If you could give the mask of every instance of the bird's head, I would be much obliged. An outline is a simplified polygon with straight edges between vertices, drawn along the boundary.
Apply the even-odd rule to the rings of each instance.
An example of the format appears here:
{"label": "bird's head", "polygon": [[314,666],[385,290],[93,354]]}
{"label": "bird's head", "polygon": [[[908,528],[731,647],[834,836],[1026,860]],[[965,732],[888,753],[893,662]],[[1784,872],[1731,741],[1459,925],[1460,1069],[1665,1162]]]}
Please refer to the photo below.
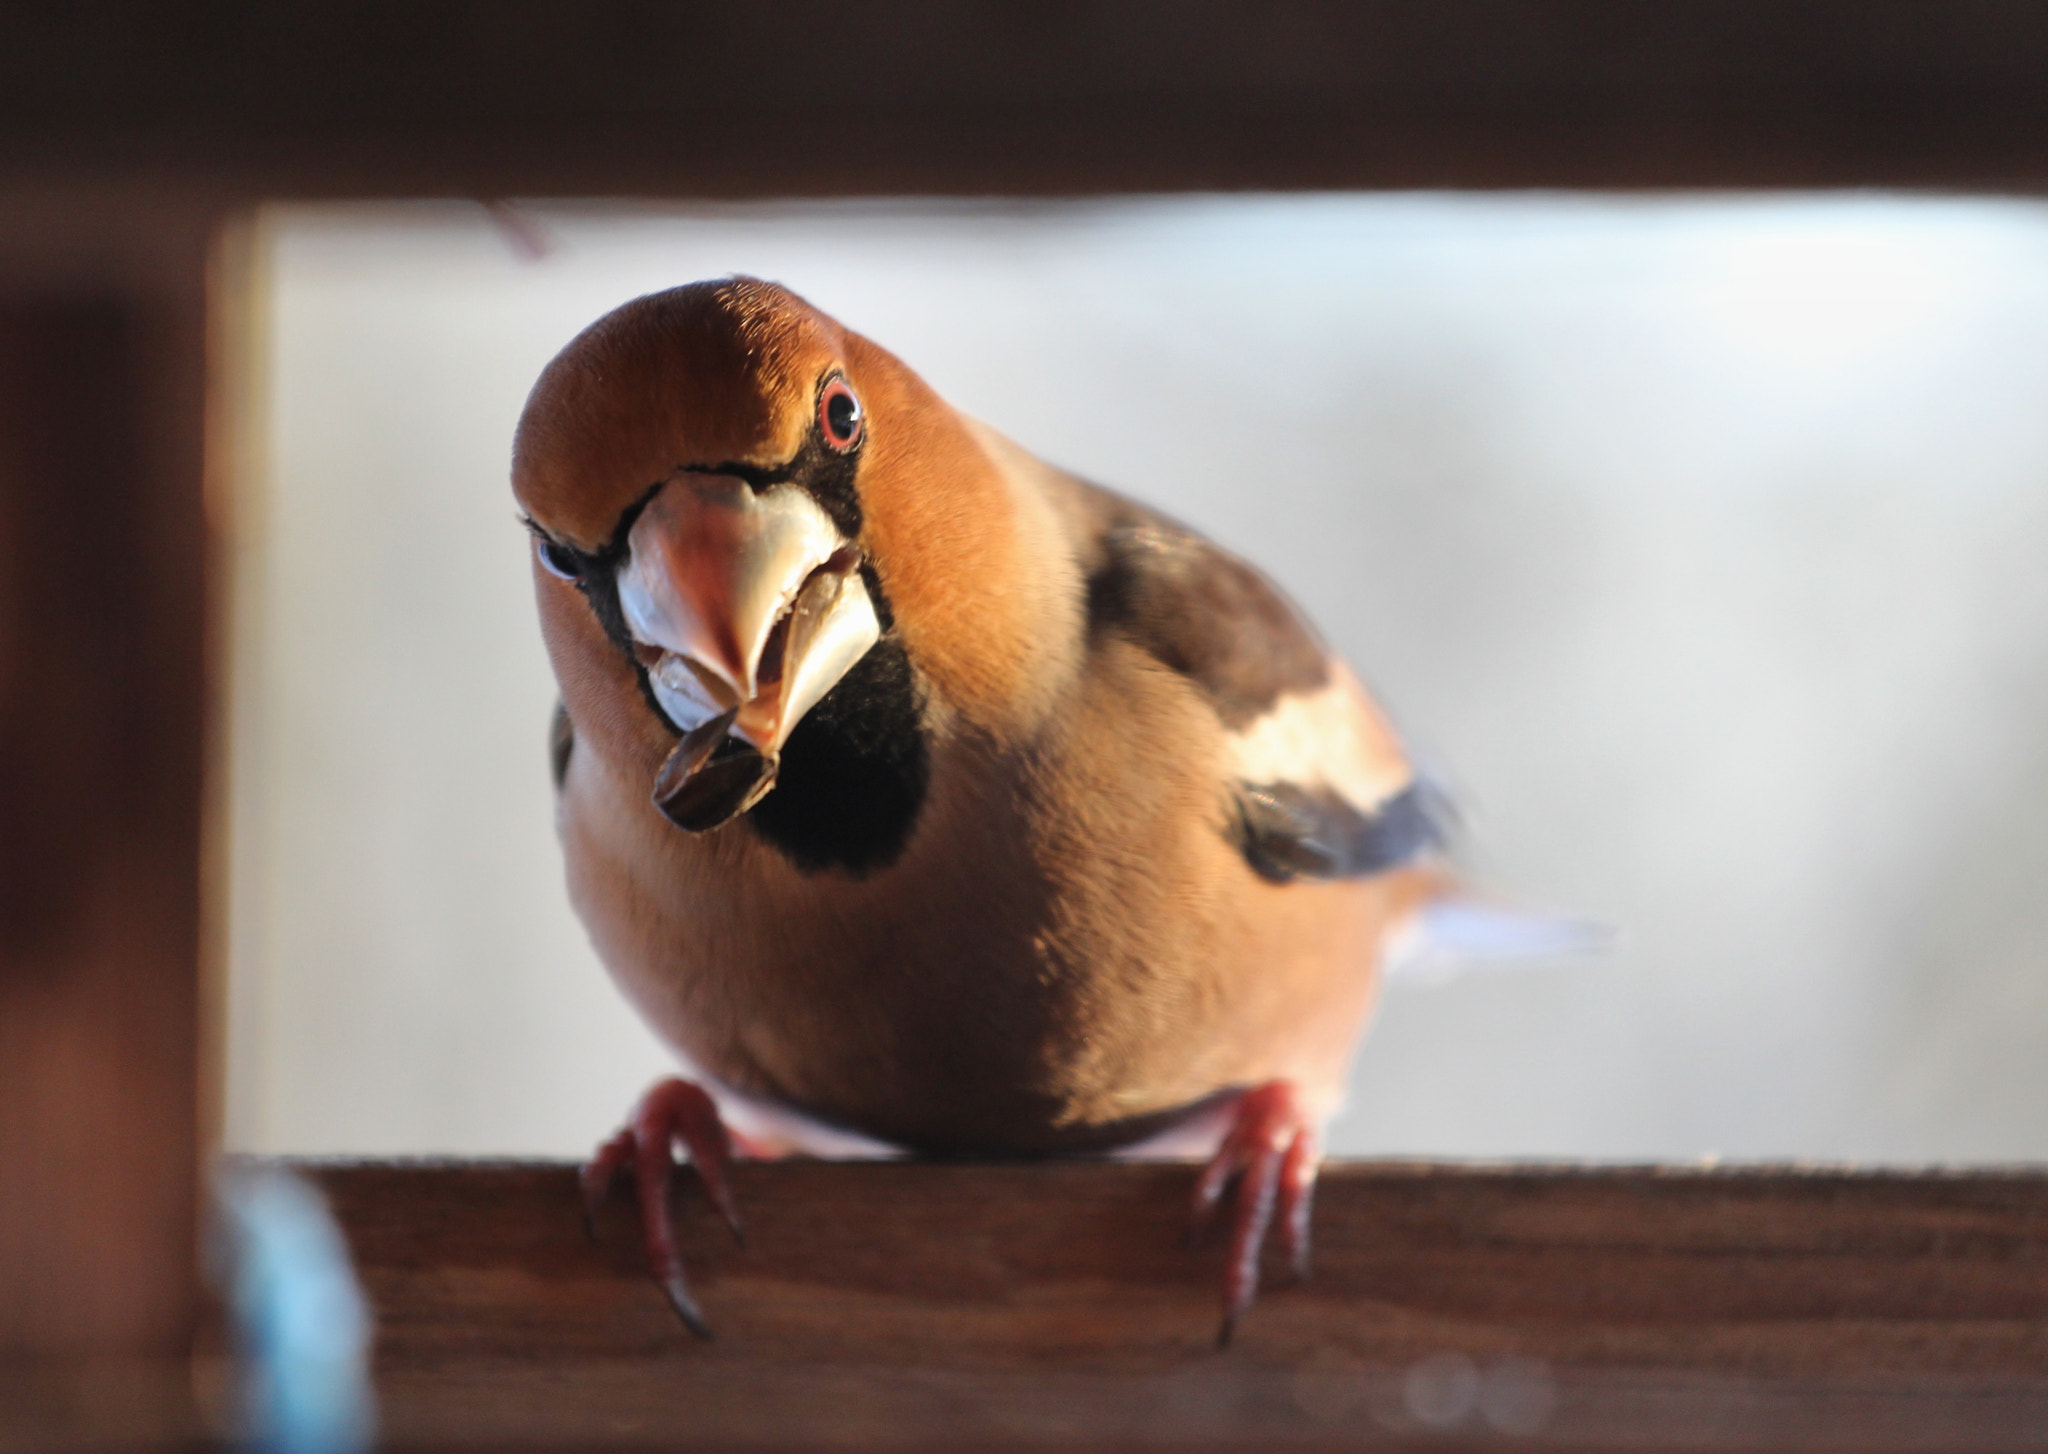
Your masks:
{"label": "bird's head", "polygon": [[750,808],[773,788],[790,733],[888,633],[898,635],[924,679],[963,703],[1003,688],[988,678],[1014,614],[999,599],[1017,546],[1008,491],[963,424],[902,364],[776,285],[735,277],[637,298],[589,326],[550,363],[534,387],[516,432],[512,483],[533,533],[537,592],[551,655],[577,730],[628,771],[646,771],[656,805],[683,828],[707,830]]}

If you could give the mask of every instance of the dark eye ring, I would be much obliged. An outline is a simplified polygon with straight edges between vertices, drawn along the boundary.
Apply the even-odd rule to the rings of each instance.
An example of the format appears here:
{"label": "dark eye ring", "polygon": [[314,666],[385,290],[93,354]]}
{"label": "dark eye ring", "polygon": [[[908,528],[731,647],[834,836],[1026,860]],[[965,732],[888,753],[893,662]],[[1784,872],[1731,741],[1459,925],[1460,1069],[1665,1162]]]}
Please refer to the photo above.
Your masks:
{"label": "dark eye ring", "polygon": [[819,427],[828,446],[841,453],[849,452],[859,444],[864,431],[864,412],[858,398],[843,377],[835,377],[826,384],[820,395],[818,410]]}
{"label": "dark eye ring", "polygon": [[543,569],[557,578],[570,583],[579,582],[584,572],[584,565],[577,553],[570,548],[545,537],[535,536],[536,556]]}

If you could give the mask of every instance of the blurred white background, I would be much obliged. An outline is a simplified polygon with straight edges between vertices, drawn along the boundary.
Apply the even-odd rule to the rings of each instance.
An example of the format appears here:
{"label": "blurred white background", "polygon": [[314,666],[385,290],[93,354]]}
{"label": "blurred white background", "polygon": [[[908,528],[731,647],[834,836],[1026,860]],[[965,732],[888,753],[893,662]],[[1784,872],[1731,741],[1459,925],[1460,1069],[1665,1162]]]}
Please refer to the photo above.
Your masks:
{"label": "blurred white background", "polygon": [[1008,205],[868,205],[526,213],[554,248],[532,260],[478,207],[284,209],[263,222],[265,465],[240,515],[233,744],[229,1143],[268,1152],[583,1153],[665,1062],[608,984],[564,901],[543,751],[552,695],[506,475],[511,428],[538,369],[582,325],[634,294],[737,270],[779,279],[904,358],[948,398],[1050,459],[1157,503],[1261,563],[1304,603],[1462,794],[1482,875],[1524,899],[1607,920],[1625,936],[1613,957],[1390,988],[1332,1143],[1338,1153],[1631,1158],[2003,1159],[2048,1157],[2048,220],[2048,206],[1994,201],[1391,196]]}

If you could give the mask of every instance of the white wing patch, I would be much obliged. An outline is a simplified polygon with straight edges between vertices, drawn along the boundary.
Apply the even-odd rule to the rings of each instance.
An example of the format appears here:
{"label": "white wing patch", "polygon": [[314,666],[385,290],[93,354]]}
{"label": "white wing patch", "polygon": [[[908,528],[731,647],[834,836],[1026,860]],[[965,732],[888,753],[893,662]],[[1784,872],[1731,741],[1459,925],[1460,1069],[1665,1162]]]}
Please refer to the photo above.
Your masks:
{"label": "white wing patch", "polygon": [[1226,737],[1227,771],[1238,780],[1253,785],[1287,784],[1332,790],[1365,816],[1410,785],[1414,773],[1394,733],[1350,671],[1333,661],[1329,683],[1313,692],[1287,694],[1243,731]]}

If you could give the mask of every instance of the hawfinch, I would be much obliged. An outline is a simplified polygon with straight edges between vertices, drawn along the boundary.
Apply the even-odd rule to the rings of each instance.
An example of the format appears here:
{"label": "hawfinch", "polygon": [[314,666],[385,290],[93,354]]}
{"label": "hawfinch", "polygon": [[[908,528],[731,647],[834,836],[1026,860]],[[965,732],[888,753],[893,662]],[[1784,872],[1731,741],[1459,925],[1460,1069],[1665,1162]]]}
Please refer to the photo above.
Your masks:
{"label": "hawfinch", "polygon": [[733,1229],[726,1118],[779,1109],[779,1148],[857,1144],[947,1156],[1044,1157],[1153,1146],[1177,1128],[1209,1128],[1194,1202],[1200,1220],[1232,1189],[1221,1341],[1251,1305],[1269,1226],[1302,1270],[1321,1126],[1336,1106],[1390,940],[1446,889],[1434,803],[1382,713],[1289,602],[1260,572],[1169,517],[1048,465],[945,403],[904,363],[776,284],[731,277],[629,301],[581,332],[540,375],[517,426],[512,481],[533,537],[537,608],[562,700],[551,745],[570,896],[610,974],[691,1076],[658,1084],[583,1172],[593,1200],[625,1169],[635,1172],[652,1267],[684,1321],[704,1332],[671,1237],[665,1200],[673,1145],[683,1145]]}

